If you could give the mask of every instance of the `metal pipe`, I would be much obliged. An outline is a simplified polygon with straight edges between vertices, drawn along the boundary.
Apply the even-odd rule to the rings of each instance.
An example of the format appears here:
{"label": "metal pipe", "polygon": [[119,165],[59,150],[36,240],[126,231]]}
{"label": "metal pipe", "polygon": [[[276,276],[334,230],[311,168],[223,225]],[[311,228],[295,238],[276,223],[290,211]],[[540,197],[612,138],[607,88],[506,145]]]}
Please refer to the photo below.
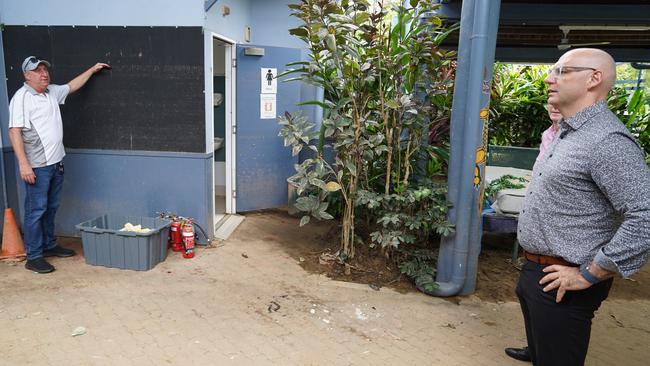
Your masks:
{"label": "metal pipe", "polygon": [[[444,281],[437,277],[437,287],[431,294],[437,296],[450,296],[457,295],[462,289],[467,278],[467,267],[469,250],[470,232],[472,228],[472,213],[477,211],[478,206],[476,189],[480,190],[480,185],[475,188],[474,173],[476,165],[477,147],[482,145],[482,125],[480,117],[485,71],[489,37],[489,24],[488,17],[491,9],[489,0],[474,0],[471,5],[473,13],[471,18],[465,18],[466,5],[470,6],[468,1],[464,2],[461,15],[461,28],[463,28],[463,19],[473,21],[469,46],[471,50],[469,59],[459,57],[459,67],[462,62],[469,62],[469,74],[465,93],[459,89],[459,96],[467,96],[466,100],[457,100],[455,90],[453,108],[466,108],[463,119],[454,121],[463,124],[462,146],[460,160],[460,173],[450,171],[449,180],[449,188],[455,190],[458,186],[457,202],[453,202],[456,215],[455,221],[456,229],[454,240],[451,279]],[[460,39],[459,50],[468,46],[467,40]],[[454,136],[451,144],[458,143],[458,136]],[[451,152],[458,153],[458,148]],[[454,165],[450,170],[459,167]]]}
{"label": "metal pipe", "polygon": [[[469,232],[469,248],[467,260],[467,277],[459,295],[467,295],[475,292],[478,262],[478,258],[481,250],[482,226],[482,213],[479,207],[482,207],[481,200],[483,200],[483,189],[485,182],[485,163],[479,164],[480,180],[480,187],[473,191],[471,221]],[[500,0],[490,1],[489,16],[486,17],[489,23],[488,28],[488,37],[486,45],[485,56],[483,63],[484,67],[482,92],[480,96],[480,103],[481,109],[488,109],[490,101],[490,91],[496,47],[496,40],[499,22],[500,4]],[[480,120],[481,141],[477,147],[482,147],[483,151],[487,152],[487,140],[482,139],[488,135],[483,136],[484,128],[487,128],[489,117]]]}
{"label": "metal pipe", "polygon": [[[448,187],[447,196],[451,206],[449,210],[447,219],[451,224],[456,225],[458,201],[459,197],[460,168],[463,143],[465,112],[464,103],[466,99],[469,76],[469,59],[471,55],[470,49],[473,24],[474,0],[467,0],[462,3],[461,20],[456,70],[455,75],[453,101],[451,114],[450,137],[450,152],[448,172]],[[454,267],[453,258],[453,251],[456,240],[456,233],[441,239],[437,268],[437,278],[438,284],[450,281]]]}

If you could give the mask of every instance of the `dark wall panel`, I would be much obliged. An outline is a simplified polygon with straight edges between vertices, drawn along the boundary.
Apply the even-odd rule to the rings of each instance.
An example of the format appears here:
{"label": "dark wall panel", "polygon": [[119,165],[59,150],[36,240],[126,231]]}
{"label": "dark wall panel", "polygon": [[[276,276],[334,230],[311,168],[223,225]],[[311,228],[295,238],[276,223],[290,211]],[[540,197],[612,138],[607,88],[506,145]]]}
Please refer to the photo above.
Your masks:
{"label": "dark wall panel", "polygon": [[97,74],[78,92],[69,96],[65,105],[61,106],[64,126],[64,145],[71,148],[192,152],[205,152],[204,55],[203,33],[201,27],[133,27],[5,26],[3,33],[8,92],[11,97],[24,81],[20,66],[25,56],[34,55],[52,62],[51,81],[56,84],[64,84],[97,62],[106,62],[113,68]]}

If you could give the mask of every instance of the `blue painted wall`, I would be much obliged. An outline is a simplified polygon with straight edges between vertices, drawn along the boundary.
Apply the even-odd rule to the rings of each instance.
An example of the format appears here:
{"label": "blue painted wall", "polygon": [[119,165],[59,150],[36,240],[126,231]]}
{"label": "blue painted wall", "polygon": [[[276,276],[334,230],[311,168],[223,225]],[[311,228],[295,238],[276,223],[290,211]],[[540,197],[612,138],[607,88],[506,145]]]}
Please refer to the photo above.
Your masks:
{"label": "blue painted wall", "polygon": [[80,218],[90,219],[106,213],[151,216],[160,211],[169,211],[186,216],[193,216],[205,228],[206,222],[211,221],[212,207],[204,199],[211,196],[209,174],[212,161],[212,155],[185,153],[142,153],[111,151],[99,151],[69,150],[65,160],[65,183],[63,191],[62,203],[56,228],[57,232],[69,235],[75,234],[74,227]]}
{"label": "blue painted wall", "polygon": [[[260,119],[261,68],[277,68],[278,75],[287,69],[286,64],[300,59],[300,50],[282,47],[269,47],[256,45],[265,49],[265,56],[245,56],[245,47],[237,47],[237,54],[237,152],[237,211],[247,211],[265,208],[286,206],[288,196],[286,179],[294,173],[294,163],[297,163],[297,157],[292,157],[290,147],[284,147],[283,140],[278,134],[280,127],[276,119]],[[300,100],[300,85],[296,83],[283,83],[278,80],[276,99],[276,115],[281,115],[286,112],[293,113],[301,107],[296,106]]]}
{"label": "blue painted wall", "polygon": [[[14,170],[6,170],[7,160],[4,151],[8,143],[8,139],[6,126],[8,125],[8,110],[7,87],[6,82],[0,82],[0,152],[0,186],[0,192],[7,192],[8,186],[5,177],[6,173]],[[6,75],[4,65],[4,50],[2,41],[2,37],[0,37],[0,80],[6,80]],[[0,193],[0,201],[2,205],[2,211],[0,211],[0,230],[4,230],[4,208],[9,207],[9,202],[5,202],[5,194]]]}
{"label": "blue painted wall", "polygon": [[[157,212],[166,211],[194,217],[204,229],[212,214],[212,208],[203,200],[209,196],[209,170],[212,159],[211,155],[191,153],[164,153],[123,151],[68,149],[65,159],[65,179],[61,206],[58,212],[55,229],[58,235],[77,236],[75,225],[107,213],[119,215],[155,216]],[[22,224],[24,203],[24,184],[16,174],[8,174],[8,185],[16,187],[16,191],[9,199],[17,220]],[[4,153],[7,163],[7,171],[15,171],[16,166],[13,152]]]}
{"label": "blue painted wall", "polygon": [[[292,11],[287,6],[297,2],[293,0],[268,0],[264,1],[254,1],[251,12],[252,22],[254,25],[253,33],[254,37],[254,42],[261,45],[296,48],[302,49],[301,60],[307,60],[307,55],[304,42],[298,38],[289,34],[288,30],[299,26],[302,22],[298,18],[290,15]],[[303,101],[322,100],[322,92],[312,85],[301,83],[301,90],[300,99]],[[319,127],[322,119],[322,111],[319,106],[307,105],[300,108],[304,115]]]}
{"label": "blue painted wall", "polygon": [[251,10],[251,18],[254,25],[253,32],[253,41],[257,44],[272,46],[298,48],[304,48],[304,43],[299,39],[289,34],[288,29],[296,27],[301,24],[300,20],[294,16],[290,16],[290,10],[287,4],[297,3],[297,1],[291,0],[266,0],[264,1],[254,1]]}
{"label": "blue painted wall", "polygon": [[98,0],[58,0],[54,1],[42,0],[0,0],[0,21],[5,24],[12,25],[84,25],[167,26],[203,26],[204,14],[204,0],[198,0]]}
{"label": "blue painted wall", "polygon": [[[211,175],[213,154],[156,153],[125,151],[69,150],[65,160],[66,172],[62,205],[59,212],[56,230],[60,235],[77,235],[73,225],[105,213],[143,215],[151,215],[160,210],[170,210],[181,214],[194,216],[201,225],[207,228],[212,225],[212,198]],[[203,26],[206,30],[229,38],[243,45],[245,26],[251,26],[251,43],[284,47],[303,47],[302,43],[288,34],[288,29],[299,23],[297,19],[289,16],[287,5],[292,0],[218,0],[206,14],[203,0],[59,0],[55,2],[43,0],[0,0],[0,22],[9,25],[188,26]],[[15,160],[7,135],[9,97],[5,83],[0,83],[0,121],[2,155],[5,165],[3,180],[7,183],[9,206],[13,208],[18,219],[22,220],[23,183],[17,175]],[[313,100],[319,93],[311,86],[298,86],[302,100]],[[4,56],[0,52],[0,78],[5,76]],[[223,5],[230,7],[230,14],[224,17],[220,13]],[[317,118],[313,107],[302,107],[313,118]],[[66,81],[52,80],[59,83]]]}
{"label": "blue painted wall", "polygon": [[[231,39],[239,43],[244,43],[244,31],[246,26],[253,26],[251,19],[251,9],[252,3],[258,2],[263,0],[218,0],[209,10],[208,12],[203,14],[202,19],[204,19],[203,25],[209,30]],[[222,16],[221,7],[227,5],[230,9],[230,14],[226,16]],[[252,37],[251,41],[254,41],[255,32],[252,32]]]}

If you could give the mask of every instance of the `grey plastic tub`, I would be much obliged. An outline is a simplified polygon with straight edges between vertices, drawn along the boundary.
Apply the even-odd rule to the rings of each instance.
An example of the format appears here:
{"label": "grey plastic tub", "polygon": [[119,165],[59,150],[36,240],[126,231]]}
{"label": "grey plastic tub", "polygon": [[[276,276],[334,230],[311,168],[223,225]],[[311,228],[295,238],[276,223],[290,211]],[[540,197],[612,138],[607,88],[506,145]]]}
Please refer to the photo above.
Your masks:
{"label": "grey plastic tub", "polygon": [[[152,268],[166,259],[168,246],[168,229],[170,221],[166,219],[135,216],[104,215],[97,218],[76,225],[77,229],[81,231],[82,242],[85,259],[87,264],[116,268],[144,271]],[[151,229],[149,233],[141,233],[120,231],[127,222],[136,225]]]}

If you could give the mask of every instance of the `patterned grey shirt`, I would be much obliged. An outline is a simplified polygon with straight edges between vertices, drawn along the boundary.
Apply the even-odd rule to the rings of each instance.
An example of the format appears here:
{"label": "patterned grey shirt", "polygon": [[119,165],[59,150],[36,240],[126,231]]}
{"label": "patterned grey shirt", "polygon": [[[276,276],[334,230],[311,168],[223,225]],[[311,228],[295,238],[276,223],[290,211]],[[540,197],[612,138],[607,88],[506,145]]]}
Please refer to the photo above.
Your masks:
{"label": "patterned grey shirt", "polygon": [[570,262],[580,264],[593,260],[602,267],[627,277],[640,270],[650,255],[650,170],[646,164],[642,151],[628,130],[608,108],[605,101],[600,101],[566,120],[562,120],[560,134],[534,168],[532,181],[529,186],[519,219],[518,238],[521,245],[527,252],[561,257]]}

